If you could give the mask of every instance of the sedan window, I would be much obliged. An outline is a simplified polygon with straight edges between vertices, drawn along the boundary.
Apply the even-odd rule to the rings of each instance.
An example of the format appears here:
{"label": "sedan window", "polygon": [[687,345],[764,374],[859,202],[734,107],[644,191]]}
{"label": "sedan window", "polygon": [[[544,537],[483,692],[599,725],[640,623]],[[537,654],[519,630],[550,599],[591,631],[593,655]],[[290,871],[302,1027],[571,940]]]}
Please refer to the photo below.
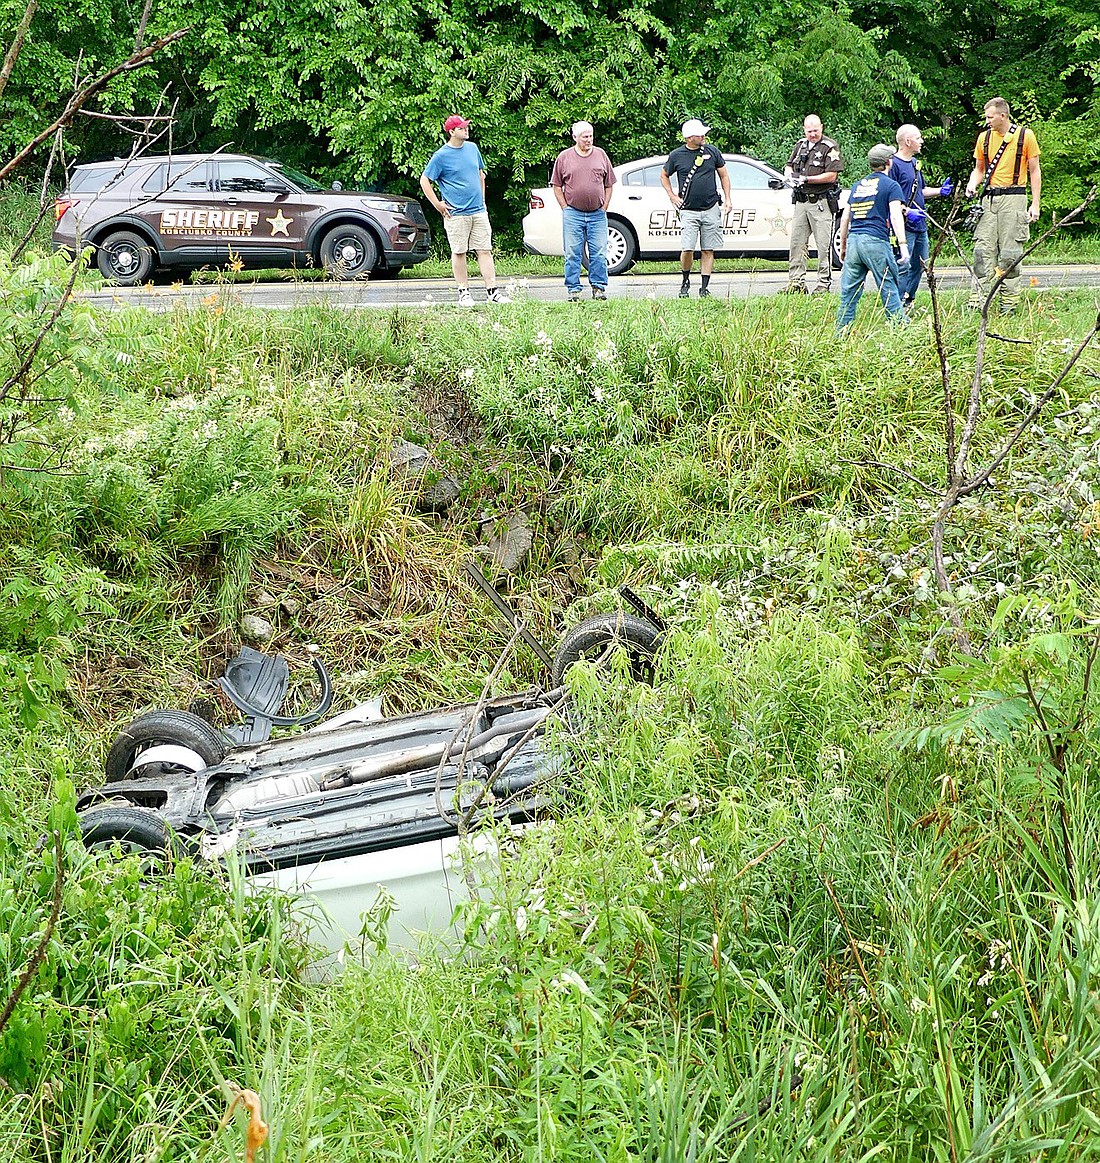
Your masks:
{"label": "sedan window", "polygon": [[731,187],[737,189],[768,189],[768,183],[772,175],[756,166],[742,162],[727,161],[726,168]]}

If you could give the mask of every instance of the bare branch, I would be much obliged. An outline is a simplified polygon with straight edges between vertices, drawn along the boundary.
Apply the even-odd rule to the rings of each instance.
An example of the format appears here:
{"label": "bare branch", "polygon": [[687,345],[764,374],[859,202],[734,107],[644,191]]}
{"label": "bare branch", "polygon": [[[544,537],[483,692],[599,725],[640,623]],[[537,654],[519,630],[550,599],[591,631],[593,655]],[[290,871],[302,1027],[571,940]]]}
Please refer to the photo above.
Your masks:
{"label": "bare branch", "polygon": [[55,869],[53,899],[51,911],[41,938],[7,1000],[0,1017],[0,1033],[8,1022],[20,997],[34,976],[44,958],[61,913],[63,896],[62,892],[65,874],[61,833],[54,831]]}
{"label": "bare branch", "polygon": [[895,465],[874,460],[854,460],[837,456],[838,462],[860,467],[874,467],[894,473],[910,481],[929,493],[938,497],[940,494],[940,490]]}
{"label": "bare branch", "polygon": [[1019,424],[1000,452],[974,477],[963,485],[960,490],[960,495],[967,495],[987,482],[991,475],[1003,462],[1014,445],[1037,417],[1045,405],[1053,396],[1069,372],[1091,342],[1100,331],[1100,313],[1089,333],[1084,337],[1049,387],[1037,400]]}
{"label": "bare branch", "polygon": [[58,129],[68,124],[83,105],[118,76],[142,67],[160,50],[186,36],[191,31],[190,27],[177,30],[161,38],[132,55],[125,61],[97,77],[72,97],[61,114],[0,169],[0,182],[6,178],[46,140],[53,136]]}

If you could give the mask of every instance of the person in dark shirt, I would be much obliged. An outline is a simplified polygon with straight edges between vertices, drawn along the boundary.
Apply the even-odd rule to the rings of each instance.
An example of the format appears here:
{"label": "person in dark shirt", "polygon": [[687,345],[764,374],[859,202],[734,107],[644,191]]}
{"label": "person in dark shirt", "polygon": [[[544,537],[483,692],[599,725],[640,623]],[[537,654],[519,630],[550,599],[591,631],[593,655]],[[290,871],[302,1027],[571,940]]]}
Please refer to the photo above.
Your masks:
{"label": "person in dark shirt", "polygon": [[[713,272],[715,250],[722,247],[722,203],[730,201],[730,186],[724,158],[719,150],[705,141],[710,129],[697,119],[690,119],[681,126],[684,144],[670,153],[661,174],[662,185],[678,213],[681,229],[681,263],[682,283],[679,296],[686,299],[690,292],[690,278],[696,246],[700,248],[701,298],[710,297],[709,283]],[[677,175],[678,187],[675,191],[671,183],[671,175]],[[718,193],[718,181],[722,188],[722,198]]]}
{"label": "person in dark shirt", "polygon": [[908,271],[909,253],[907,243],[900,242],[900,259],[896,259],[890,241],[891,230],[899,240],[906,238],[901,187],[886,172],[896,152],[893,146],[878,143],[868,152],[869,174],[853,185],[841,219],[840,236],[840,252],[843,262],[836,330],[842,333],[852,321],[863,292],[867,274],[873,274],[888,316],[893,320],[904,321],[899,288],[901,274]]}
{"label": "person in dark shirt", "polygon": [[804,137],[795,144],[784,170],[784,176],[792,187],[794,210],[792,222],[787,293],[806,293],[809,238],[814,237],[818,259],[818,273],[814,293],[830,292],[832,271],[831,246],[835,217],[839,209],[839,174],[845,165],[839,147],[834,140],[824,135],[821,118],[811,113],[803,121]]}
{"label": "person in dark shirt", "polygon": [[912,306],[929,252],[929,245],[925,199],[929,197],[949,196],[953,188],[950,178],[938,187],[926,187],[919,156],[923,143],[923,136],[917,125],[905,124],[898,129],[896,135],[898,150],[887,173],[902,189],[906,228],[905,235],[910,254],[910,270],[902,280],[902,304],[907,310]]}

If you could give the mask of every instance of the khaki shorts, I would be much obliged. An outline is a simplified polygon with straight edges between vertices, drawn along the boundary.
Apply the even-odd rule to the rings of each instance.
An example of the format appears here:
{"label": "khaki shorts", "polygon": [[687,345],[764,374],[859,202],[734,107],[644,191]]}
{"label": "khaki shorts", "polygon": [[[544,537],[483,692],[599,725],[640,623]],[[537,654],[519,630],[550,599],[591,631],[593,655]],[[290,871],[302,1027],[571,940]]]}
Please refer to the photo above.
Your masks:
{"label": "khaki shorts", "polygon": [[451,216],[444,219],[445,230],[450,246],[452,254],[464,254],[470,251],[487,251],[491,249],[492,230],[487,213],[483,212],[471,215]]}
{"label": "khaki shorts", "polygon": [[722,248],[723,243],[722,220],[722,208],[720,203],[706,210],[688,210],[681,208],[679,214],[681,229],[681,251],[693,251],[697,248],[704,251],[714,251]]}

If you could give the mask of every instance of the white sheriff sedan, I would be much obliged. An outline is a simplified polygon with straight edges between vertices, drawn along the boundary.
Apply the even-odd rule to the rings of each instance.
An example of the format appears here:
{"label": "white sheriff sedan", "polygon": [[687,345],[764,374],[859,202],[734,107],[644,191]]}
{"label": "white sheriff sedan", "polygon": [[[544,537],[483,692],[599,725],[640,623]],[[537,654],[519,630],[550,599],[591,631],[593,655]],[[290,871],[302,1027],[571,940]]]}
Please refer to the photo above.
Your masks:
{"label": "white sheriff sedan", "polygon": [[[660,155],[615,166],[616,181],[609,205],[608,265],[611,276],[625,272],[639,259],[676,259],[679,254],[680,223],[677,210],[671,205],[659,178],[667,157]],[[783,175],[766,163],[745,155],[724,154],[731,190],[730,203],[723,206],[724,244],[717,257],[762,257],[785,260],[788,256],[793,207],[790,188],[785,186]],[[525,248],[535,254],[563,256],[561,211],[550,186],[531,191],[528,214],[523,219]],[[839,267],[834,231],[833,266]],[[678,178],[672,177],[674,189]]]}

